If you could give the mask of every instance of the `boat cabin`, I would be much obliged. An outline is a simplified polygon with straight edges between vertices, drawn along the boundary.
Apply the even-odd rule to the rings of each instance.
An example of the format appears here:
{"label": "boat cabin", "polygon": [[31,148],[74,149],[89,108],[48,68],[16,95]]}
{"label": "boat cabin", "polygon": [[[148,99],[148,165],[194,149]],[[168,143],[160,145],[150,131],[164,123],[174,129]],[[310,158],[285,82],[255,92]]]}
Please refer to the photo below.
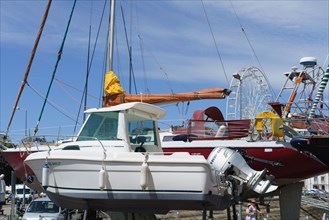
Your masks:
{"label": "boat cabin", "polygon": [[[134,102],[136,103],[127,103],[111,107],[89,109],[85,112],[88,116],[78,135],[75,144],[78,142],[85,142],[96,141],[104,147],[122,147],[123,151],[150,152],[162,152],[158,131],[158,125],[157,120],[165,116],[165,111],[162,109],[146,103]],[[73,145],[63,148],[73,150]],[[81,145],[80,143],[74,146],[80,149]]]}

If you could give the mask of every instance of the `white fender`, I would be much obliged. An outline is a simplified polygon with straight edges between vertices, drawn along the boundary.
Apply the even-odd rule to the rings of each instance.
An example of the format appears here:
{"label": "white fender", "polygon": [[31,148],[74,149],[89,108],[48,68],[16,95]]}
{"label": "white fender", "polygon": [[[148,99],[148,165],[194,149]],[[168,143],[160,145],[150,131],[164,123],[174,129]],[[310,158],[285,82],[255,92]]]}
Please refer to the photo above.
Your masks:
{"label": "white fender", "polygon": [[144,161],[141,167],[140,185],[143,190],[145,190],[148,186],[148,182],[149,168],[147,162]]}
{"label": "white fender", "polygon": [[49,165],[46,163],[45,163],[42,169],[42,186],[45,188],[47,188],[49,184]]}
{"label": "white fender", "polygon": [[104,167],[103,169],[103,166],[99,172],[99,187],[101,191],[104,190],[105,186],[105,181],[106,173]]}

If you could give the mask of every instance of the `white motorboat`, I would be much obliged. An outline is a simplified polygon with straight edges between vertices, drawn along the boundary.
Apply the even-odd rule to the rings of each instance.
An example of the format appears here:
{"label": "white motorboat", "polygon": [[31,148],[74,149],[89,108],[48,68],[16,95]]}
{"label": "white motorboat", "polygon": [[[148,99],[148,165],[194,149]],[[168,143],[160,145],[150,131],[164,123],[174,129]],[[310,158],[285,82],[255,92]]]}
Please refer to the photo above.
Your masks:
{"label": "white motorboat", "polygon": [[[61,207],[71,209],[111,210],[115,211],[165,213],[170,210],[224,210],[239,200],[241,194],[251,191],[261,194],[270,192],[278,188],[271,184],[273,176],[266,176],[266,169],[259,171],[251,169],[241,155],[232,149],[215,147],[207,159],[202,155],[193,155],[187,152],[163,153],[159,136],[158,120],[165,115],[165,111],[158,107],[150,104],[139,102],[131,102],[117,105],[108,103],[107,99],[119,95],[106,92],[103,106],[112,106],[92,109],[86,111],[87,117],[77,137],[53,150],[31,154],[25,159],[25,163],[32,169],[36,176],[35,181],[39,180],[48,196]],[[114,18],[114,1],[111,2],[109,45],[109,61],[107,65],[108,72],[105,76],[104,89],[108,88],[112,71],[113,38]]]}
{"label": "white motorboat", "polygon": [[160,108],[150,104],[137,102],[121,104],[117,106],[86,110],[87,118],[75,141],[64,143],[56,149],[45,152],[33,153],[26,158],[25,162],[34,172],[42,184],[48,196],[63,208],[78,209],[100,209],[120,211],[143,212],[151,211],[157,213],[162,213],[172,210],[224,210],[237,201],[242,192],[253,190],[255,192],[263,194],[275,190],[276,186],[271,185],[272,178],[265,175],[267,170],[255,171],[250,168],[240,154],[233,150],[226,148],[215,148],[207,159],[201,155],[194,155],[184,152],[178,152],[170,154],[163,153],[158,131],[157,120],[165,115],[165,111]]}

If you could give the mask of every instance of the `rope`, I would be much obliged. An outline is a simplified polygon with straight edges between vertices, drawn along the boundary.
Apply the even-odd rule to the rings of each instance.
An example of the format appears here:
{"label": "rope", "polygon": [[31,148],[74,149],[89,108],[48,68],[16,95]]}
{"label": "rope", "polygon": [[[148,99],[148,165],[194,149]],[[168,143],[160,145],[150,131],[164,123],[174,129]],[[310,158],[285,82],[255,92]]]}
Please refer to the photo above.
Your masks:
{"label": "rope", "polygon": [[66,38],[70,24],[72,17],[74,9],[76,4],[76,0],[74,0],[74,3],[71,12],[70,16],[66,29],[62,43],[58,53],[58,57],[55,66],[52,76],[50,84],[48,88],[46,96],[43,104],[42,109],[40,113],[39,119],[38,119],[36,127],[34,129],[34,137],[38,131],[38,127],[42,116],[43,114],[44,109],[47,102],[50,91],[55,75],[59,62],[61,58],[62,52],[63,54],[63,49]]}
{"label": "rope", "polygon": [[27,82],[28,75],[34,59],[34,56],[36,52],[38,45],[40,39],[42,34],[45,23],[47,19],[48,14],[52,1],[53,0],[49,0],[39,29],[36,40],[35,41],[28,64],[27,68],[26,69],[22,83],[14,106],[13,109],[6,131],[6,136],[7,136],[11,124],[16,110],[18,105],[19,100],[24,89],[25,85]]}

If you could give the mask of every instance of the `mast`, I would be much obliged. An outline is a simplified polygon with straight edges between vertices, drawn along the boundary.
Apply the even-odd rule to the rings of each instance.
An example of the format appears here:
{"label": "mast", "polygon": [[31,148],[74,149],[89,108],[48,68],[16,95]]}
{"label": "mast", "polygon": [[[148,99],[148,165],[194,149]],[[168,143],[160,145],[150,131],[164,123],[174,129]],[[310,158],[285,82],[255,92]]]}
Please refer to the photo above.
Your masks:
{"label": "mast", "polygon": [[109,30],[108,36],[108,40],[107,61],[107,67],[106,72],[114,70],[113,69],[113,56],[114,38],[114,34],[115,16],[115,0],[111,0],[110,3],[110,17],[109,26],[108,30]]}

